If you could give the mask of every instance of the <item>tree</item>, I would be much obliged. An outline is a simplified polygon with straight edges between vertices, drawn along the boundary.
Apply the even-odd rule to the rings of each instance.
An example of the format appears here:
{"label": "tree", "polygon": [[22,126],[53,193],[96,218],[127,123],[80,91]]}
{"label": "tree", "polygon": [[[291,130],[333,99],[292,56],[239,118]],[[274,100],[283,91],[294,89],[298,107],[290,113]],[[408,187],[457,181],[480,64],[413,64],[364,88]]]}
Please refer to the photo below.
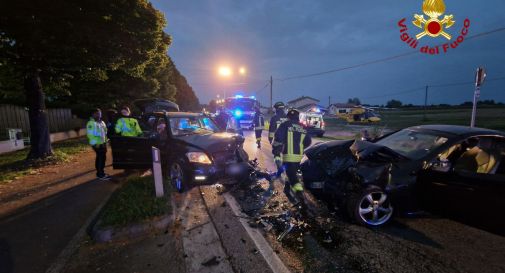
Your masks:
{"label": "tree", "polygon": [[[24,94],[29,111],[31,131],[31,149],[28,158],[41,158],[52,154],[50,143],[45,108],[45,94],[43,86],[50,96],[70,96],[71,83],[88,81],[104,82],[110,79],[120,78],[124,81],[114,81],[114,83],[136,83],[146,81],[152,84],[154,89],[158,83],[149,77],[145,77],[147,70],[155,68],[150,64],[168,62],[166,51],[171,41],[169,36],[163,32],[165,21],[162,14],[155,9],[147,0],[54,0],[50,1],[34,0],[19,0],[15,1],[1,1],[0,6],[0,66],[8,66],[13,74],[23,75]],[[79,94],[85,97],[98,95],[85,87],[79,87]],[[169,85],[164,85],[167,94],[173,91]],[[113,96],[100,92],[100,96]]]}
{"label": "tree", "polygon": [[387,108],[400,108],[402,106],[402,102],[398,100],[393,99],[389,101],[388,101],[386,105]]}
{"label": "tree", "polygon": [[356,98],[349,98],[348,100],[348,104],[361,105],[360,99],[355,97]]}
{"label": "tree", "polygon": [[174,73],[169,81],[177,87],[177,92],[175,97],[178,104],[182,110],[187,111],[196,111],[200,110],[200,105],[199,101],[194,92],[192,88],[188,83],[185,77],[179,72],[174,65]]}

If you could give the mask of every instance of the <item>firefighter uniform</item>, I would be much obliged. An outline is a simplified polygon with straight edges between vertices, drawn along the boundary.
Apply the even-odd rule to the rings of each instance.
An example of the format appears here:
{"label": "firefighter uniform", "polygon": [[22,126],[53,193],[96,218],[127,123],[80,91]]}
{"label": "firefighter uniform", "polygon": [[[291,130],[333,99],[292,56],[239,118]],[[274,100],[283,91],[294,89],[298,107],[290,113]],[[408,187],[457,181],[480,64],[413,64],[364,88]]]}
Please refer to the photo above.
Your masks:
{"label": "firefighter uniform", "polygon": [[141,136],[143,132],[142,131],[137,120],[137,119],[129,117],[123,117],[119,119],[118,119],[116,123],[115,129],[116,133],[122,136],[134,137]]}
{"label": "firefighter uniform", "polygon": [[280,124],[274,136],[273,147],[272,153],[273,152],[276,162],[282,161],[282,165],[285,171],[289,181],[286,185],[285,191],[287,194],[290,190],[295,196],[303,195],[303,185],[301,181],[299,181],[297,174],[300,162],[302,158],[304,149],[311,145],[311,137],[298,121],[298,110],[290,110],[288,113],[289,120]]}
{"label": "firefighter uniform", "polygon": [[264,117],[260,111],[261,110],[257,109],[254,116],[254,127],[256,139],[257,147],[260,148],[261,146],[261,140],[262,132],[264,128],[265,124],[264,123]]}
{"label": "firefighter uniform", "polygon": [[286,115],[284,112],[284,104],[282,103],[276,103],[274,107],[276,112],[274,116],[270,119],[269,128],[269,134],[268,139],[271,144],[275,134],[275,133],[280,124],[281,124],[286,121],[287,121]]}

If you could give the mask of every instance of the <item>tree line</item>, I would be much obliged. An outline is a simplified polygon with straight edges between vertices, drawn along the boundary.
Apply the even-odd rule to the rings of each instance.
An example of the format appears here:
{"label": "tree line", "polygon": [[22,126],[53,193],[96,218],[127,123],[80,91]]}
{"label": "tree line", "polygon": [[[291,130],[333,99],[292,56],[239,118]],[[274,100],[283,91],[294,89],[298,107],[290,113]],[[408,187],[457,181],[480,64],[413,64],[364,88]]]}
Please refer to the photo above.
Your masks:
{"label": "tree line", "polygon": [[164,15],[156,9],[146,0],[57,0],[46,1],[38,0],[8,0],[0,2],[0,102],[24,105],[28,108],[31,128],[31,150],[28,158],[40,158],[52,154],[45,111],[46,105],[69,107],[82,117],[95,107],[119,107],[140,98],[158,97],[176,101],[182,110],[198,110],[200,106],[198,99],[183,75],[179,72],[167,52],[172,40],[171,36],[164,32],[166,21]]}

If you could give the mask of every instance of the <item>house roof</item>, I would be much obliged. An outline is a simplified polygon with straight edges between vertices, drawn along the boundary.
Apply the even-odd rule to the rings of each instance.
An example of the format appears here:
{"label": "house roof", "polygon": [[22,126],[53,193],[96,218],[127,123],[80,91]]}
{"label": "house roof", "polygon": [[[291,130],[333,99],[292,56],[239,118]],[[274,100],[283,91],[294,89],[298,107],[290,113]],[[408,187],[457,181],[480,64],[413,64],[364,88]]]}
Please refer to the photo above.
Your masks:
{"label": "house roof", "polygon": [[290,101],[288,101],[288,105],[289,104],[295,103],[302,100],[307,99],[313,100],[317,102],[321,102],[319,100],[308,96],[304,96],[300,97]]}
{"label": "house roof", "polygon": [[355,104],[341,103],[334,103],[336,104],[331,104],[330,107],[333,106],[337,108],[352,108],[356,106]]}
{"label": "house roof", "polygon": [[320,105],[318,105],[315,103],[311,103],[301,106],[297,107],[297,109],[303,112],[306,112],[312,109],[313,108],[319,108],[322,112],[326,111],[326,108]]}

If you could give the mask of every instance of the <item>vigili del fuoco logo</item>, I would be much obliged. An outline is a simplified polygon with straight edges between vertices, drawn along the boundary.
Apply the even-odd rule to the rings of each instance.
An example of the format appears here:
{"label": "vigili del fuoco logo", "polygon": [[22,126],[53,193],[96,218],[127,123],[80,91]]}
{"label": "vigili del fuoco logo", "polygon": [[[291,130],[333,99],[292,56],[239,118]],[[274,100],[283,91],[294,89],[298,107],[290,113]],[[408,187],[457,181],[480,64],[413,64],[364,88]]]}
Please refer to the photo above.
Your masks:
{"label": "vigili del fuoco logo", "polygon": [[[450,28],[457,23],[453,14],[445,14],[446,10],[445,4],[443,0],[424,0],[422,6],[422,10],[426,17],[424,15],[414,14],[412,24],[422,30],[414,36],[411,36],[408,32],[407,21],[406,17],[402,19],[397,23],[400,28],[400,39],[414,49],[419,49],[421,53],[424,53],[434,55],[445,53],[452,49],[456,49],[463,42],[469,31],[470,21],[468,18],[463,21],[463,26],[458,34],[452,34],[455,28]],[[434,46],[424,45],[426,46],[419,45],[419,41],[426,36],[433,38],[441,37],[445,38],[446,42],[442,44]]]}

